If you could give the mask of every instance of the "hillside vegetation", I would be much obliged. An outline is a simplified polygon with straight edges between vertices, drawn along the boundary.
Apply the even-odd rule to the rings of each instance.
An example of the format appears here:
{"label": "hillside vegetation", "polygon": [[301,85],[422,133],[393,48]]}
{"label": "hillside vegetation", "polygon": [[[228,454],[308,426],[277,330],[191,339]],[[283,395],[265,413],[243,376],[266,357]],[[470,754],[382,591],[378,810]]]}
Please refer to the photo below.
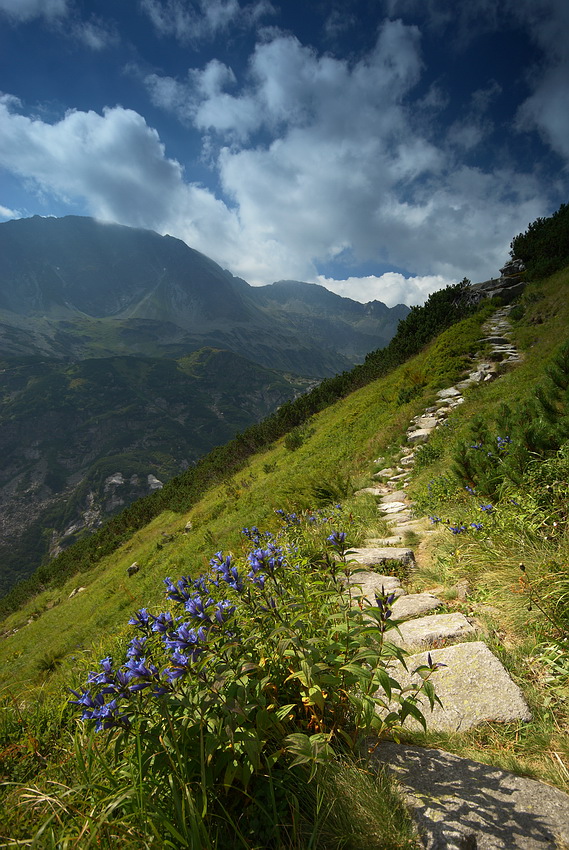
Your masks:
{"label": "hillside vegetation", "polygon": [[[450,610],[475,610],[487,621],[487,641],[522,689],[534,715],[530,724],[487,724],[470,733],[446,735],[424,732],[409,733],[402,724],[406,714],[418,715],[415,700],[386,675],[390,597],[379,594],[371,625],[338,595],[338,570],[349,567],[349,547],[388,532],[372,496],[357,492],[398,455],[410,419],[434,402],[436,390],[457,380],[480,349],[481,326],[497,305],[489,303],[467,318],[449,310],[457,293],[438,293],[427,307],[413,310],[392,344],[353,372],[328,381],[203,460],[196,469],[113,520],[88,542],[69,549],[20,593],[21,607],[6,613],[0,645],[0,674],[4,695],[1,734],[5,780],[1,834],[7,847],[291,847],[410,848],[418,846],[399,794],[385,776],[373,777],[362,758],[361,737],[370,732],[438,746],[569,789],[568,519],[565,487],[569,468],[569,267],[529,284],[513,313],[515,342],[524,359],[493,382],[472,386],[463,403],[421,449],[409,489],[419,515],[428,514],[437,530],[421,548],[417,571],[403,577],[410,588],[440,588]],[[83,689],[87,678],[93,695],[110,683],[127,650],[136,687],[122,709],[89,702]],[[168,659],[161,656],[160,627],[180,605],[204,626],[204,643],[179,629]],[[377,687],[397,705],[383,721],[372,711]],[[170,665],[166,693],[158,693],[154,663]],[[67,703],[71,686],[84,714],[98,721],[77,723],[77,705]],[[460,579],[469,581],[466,601],[453,590]],[[203,608],[185,604],[199,587]],[[129,579],[125,570],[135,561],[141,569]]]}

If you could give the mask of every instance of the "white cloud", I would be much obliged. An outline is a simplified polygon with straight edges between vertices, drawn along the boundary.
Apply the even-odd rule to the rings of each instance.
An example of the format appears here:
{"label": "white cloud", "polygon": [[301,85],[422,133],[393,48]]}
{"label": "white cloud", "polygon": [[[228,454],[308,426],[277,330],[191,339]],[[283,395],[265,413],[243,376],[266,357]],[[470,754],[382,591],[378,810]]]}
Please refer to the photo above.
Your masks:
{"label": "white cloud", "polygon": [[564,0],[546,0],[544,5],[537,4],[536,0],[523,0],[516,13],[525,21],[530,34],[542,49],[544,58],[542,67],[528,69],[528,80],[532,85],[533,93],[519,109],[519,128],[524,129],[537,128],[546,142],[564,159],[566,167],[569,167],[569,4]]}
{"label": "white cloud", "polygon": [[68,34],[72,38],[79,41],[92,50],[99,51],[115,46],[119,43],[119,38],[115,28],[112,23],[93,17],[89,20],[85,21],[79,19],[72,22]]}
{"label": "white cloud", "polygon": [[[349,263],[376,262],[410,272],[328,283],[333,289],[354,298],[417,302],[442,283],[467,276],[475,282],[495,275],[506,259],[511,238],[539,215],[546,214],[541,187],[535,177],[505,169],[485,170],[461,164],[458,147],[450,151],[447,138],[435,146],[423,121],[445,105],[440,92],[432,87],[419,110],[412,101],[422,72],[419,30],[400,21],[387,21],[379,31],[375,48],[357,61],[345,61],[317,52],[282,32],[255,47],[245,79],[239,80],[231,68],[214,59],[202,68],[192,68],[184,80],[154,75],[145,78],[153,102],[178,115],[203,134],[221,189],[220,195],[187,180],[181,164],[168,156],[158,134],[139,113],[116,106],[102,113],[71,111],[53,125],[23,114],[18,100],[5,96],[0,102],[0,165],[62,200],[83,201],[91,215],[180,237],[250,282],[261,284],[284,278],[317,281],[319,269],[333,261],[349,271]],[[469,107],[472,115],[480,117],[495,91],[486,91]]]}
{"label": "white cloud", "polygon": [[209,39],[228,30],[229,26],[255,26],[263,16],[274,14],[275,10],[269,0],[260,0],[241,7],[237,0],[167,0],[140,0],[140,8],[149,18],[158,33],[163,36],[172,36],[183,43],[196,43],[204,39]]}
{"label": "white cloud", "polygon": [[91,214],[99,218],[170,233],[185,239],[194,247],[205,252],[216,242],[223,247],[217,256],[222,259],[223,251],[235,251],[236,229],[235,215],[206,189],[184,181],[183,171],[178,161],[167,158],[157,133],[136,112],[119,107],[104,110],[103,116],[93,112],[70,111],[58,123],[50,124],[17,113],[18,99],[3,95],[0,99],[0,165],[23,177],[41,192],[49,193],[64,201],[84,200]]}
{"label": "white cloud", "polygon": [[0,219],[6,220],[17,219],[21,217],[21,213],[19,211],[0,205]]}
{"label": "white cloud", "polygon": [[67,0],[0,0],[0,13],[2,12],[15,22],[23,22],[39,17],[43,17],[49,20],[53,20],[66,15],[68,11],[68,5]]}
{"label": "white cloud", "polygon": [[423,304],[431,293],[439,290],[458,281],[454,279],[450,279],[440,275],[406,277],[399,273],[389,272],[379,276],[351,277],[344,280],[337,280],[320,275],[313,281],[323,286],[341,296],[351,298],[364,303],[375,300],[381,301],[390,307],[403,303],[410,306]]}

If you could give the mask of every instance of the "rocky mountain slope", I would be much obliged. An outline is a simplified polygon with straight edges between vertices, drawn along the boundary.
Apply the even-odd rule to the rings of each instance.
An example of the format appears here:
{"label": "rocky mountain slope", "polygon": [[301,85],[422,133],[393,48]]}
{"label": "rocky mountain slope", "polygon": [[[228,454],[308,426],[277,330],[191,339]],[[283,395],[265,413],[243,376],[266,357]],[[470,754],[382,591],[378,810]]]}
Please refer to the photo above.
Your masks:
{"label": "rocky mountain slope", "polygon": [[403,305],[390,309],[379,302],[363,305],[335,295],[318,286],[289,281],[255,289],[175,238],[71,215],[61,219],[36,217],[0,224],[0,594],[53,555],[124,506],[148,494],[206,454],[321,379],[362,360],[369,351],[386,344],[409,309]]}
{"label": "rocky mountain slope", "polygon": [[71,215],[60,219],[35,217],[0,224],[0,357],[36,354],[59,358],[99,357],[114,354],[137,354],[176,357],[206,346],[231,350],[263,366],[318,378],[333,374],[361,361],[370,350],[386,345],[409,310],[404,304],[389,308],[377,301],[364,305],[336,295],[319,286],[289,281],[265,287],[252,287],[176,238]]}

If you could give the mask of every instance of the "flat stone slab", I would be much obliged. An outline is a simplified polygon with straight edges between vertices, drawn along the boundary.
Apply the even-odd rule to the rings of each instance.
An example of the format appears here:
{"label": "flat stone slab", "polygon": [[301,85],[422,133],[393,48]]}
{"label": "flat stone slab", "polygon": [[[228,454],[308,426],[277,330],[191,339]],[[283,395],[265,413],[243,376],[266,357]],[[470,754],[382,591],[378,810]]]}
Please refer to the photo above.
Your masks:
{"label": "flat stone slab", "polygon": [[415,461],[414,454],[410,454],[406,456],[401,458],[400,462],[401,466],[405,467],[413,465]]}
{"label": "flat stone slab", "polygon": [[408,442],[413,443],[419,443],[426,442],[433,428],[420,428],[411,432],[407,436]]}
{"label": "flat stone slab", "polygon": [[449,388],[440,390],[436,394],[437,397],[443,399],[447,399],[459,396],[461,395],[459,391],[454,386]]}
{"label": "flat stone slab", "polygon": [[400,509],[395,512],[383,512],[383,518],[391,522],[396,522],[397,524],[409,522],[412,518],[410,509],[404,510]]}
{"label": "flat stone slab", "polygon": [[510,340],[504,336],[498,335],[490,335],[480,340],[481,343],[502,344],[511,344],[511,340]]}
{"label": "flat stone slab", "polygon": [[410,506],[405,502],[398,501],[394,501],[386,504],[381,504],[379,509],[382,514],[387,514],[387,515],[400,513],[407,510]]}
{"label": "flat stone slab", "polygon": [[425,614],[442,606],[443,602],[431,593],[418,593],[416,594],[409,594],[395,601],[392,607],[392,615],[394,619],[401,620],[406,620],[413,617]]}
{"label": "flat stone slab", "polygon": [[414,561],[414,555],[413,550],[409,548],[387,547],[367,547],[351,550],[349,558],[359,564],[367,566],[380,566],[389,561],[398,561],[406,566]]}
{"label": "flat stone slab", "polygon": [[[520,690],[512,680],[504,667],[483,642],[477,641],[431,650],[430,655],[433,662],[446,665],[433,672],[430,679],[443,706],[436,705],[431,713],[427,697],[419,696],[418,706],[425,716],[428,729],[432,731],[461,732],[489,722],[531,721],[531,714]],[[404,687],[419,683],[420,677],[412,672],[419,665],[427,664],[429,653],[425,651],[406,658],[408,672],[398,662],[394,664],[391,670],[393,677]],[[412,728],[422,728],[415,719],[409,718],[405,721]],[[389,632],[389,639],[392,643],[391,635],[395,632]]]}
{"label": "flat stone slab", "polygon": [[388,741],[379,743],[372,756],[373,764],[383,764],[401,783],[424,847],[428,850],[521,850],[551,850],[569,846],[569,795],[538,781],[518,776],[503,770],[438,750],[397,744]]}
{"label": "flat stone slab", "polygon": [[380,593],[383,591],[387,593],[393,593],[398,597],[406,595],[406,592],[402,586],[399,579],[395,576],[383,575],[379,573],[370,571],[360,571],[349,576],[347,583],[352,587],[352,592],[354,596],[360,599],[364,596],[373,607],[375,604],[375,593]]}
{"label": "flat stone slab", "polygon": [[396,471],[394,468],[390,467],[388,468],[384,468],[375,473],[373,477],[389,477],[393,475]]}
{"label": "flat stone slab", "polygon": [[387,494],[383,495],[380,501],[383,504],[387,504],[396,502],[405,504],[406,495],[405,491],[401,490],[397,490]]}
{"label": "flat stone slab", "polygon": [[369,494],[375,496],[384,496],[386,492],[384,488],[380,487],[367,487],[356,491],[354,495]]}
{"label": "flat stone slab", "polygon": [[403,538],[400,534],[384,538],[368,538],[365,542],[368,547],[372,547],[379,548],[386,547],[397,546],[403,542]]}
{"label": "flat stone slab", "polygon": [[434,530],[432,526],[426,526],[424,519],[411,519],[401,520],[400,517],[396,516],[393,521],[393,525],[390,525],[390,530],[398,532],[412,531],[421,534],[430,532]]}
{"label": "flat stone slab", "polygon": [[390,638],[391,642],[407,649],[413,648],[415,649],[439,646],[449,641],[461,640],[470,635],[475,635],[477,630],[461,612],[432,615],[404,623],[399,628],[399,634],[395,633]]}
{"label": "flat stone slab", "polygon": [[438,424],[438,418],[431,416],[423,416],[414,420],[419,429],[431,429],[435,428]]}

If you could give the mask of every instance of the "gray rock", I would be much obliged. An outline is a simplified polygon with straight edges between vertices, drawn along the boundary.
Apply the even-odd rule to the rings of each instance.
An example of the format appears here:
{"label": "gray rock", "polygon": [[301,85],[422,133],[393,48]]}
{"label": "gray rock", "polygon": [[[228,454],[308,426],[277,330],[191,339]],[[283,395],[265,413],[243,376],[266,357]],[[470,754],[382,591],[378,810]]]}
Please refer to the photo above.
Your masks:
{"label": "gray rock", "polygon": [[164,487],[163,483],[152,474],[148,474],[147,479],[149,490],[153,492]]}
{"label": "gray rock", "polygon": [[471,585],[468,579],[460,579],[451,589],[456,592],[457,599],[465,602],[471,591]]}
{"label": "gray rock", "polygon": [[381,487],[368,487],[357,490],[354,495],[369,494],[375,496],[380,496],[385,494],[385,489]]}
{"label": "gray rock", "polygon": [[414,554],[412,549],[408,548],[384,547],[368,547],[351,550],[349,558],[359,564],[367,566],[380,566],[389,561],[398,561],[406,566],[414,561]]}
{"label": "gray rock", "polygon": [[[418,704],[426,719],[428,729],[432,731],[461,732],[488,722],[530,721],[531,714],[520,690],[514,683],[501,663],[482,641],[459,644],[440,649],[431,649],[430,654],[433,662],[447,665],[436,670],[430,679],[443,706],[436,705],[431,713],[426,697],[420,696]],[[392,676],[404,687],[420,683],[419,675],[411,672],[420,665],[427,664],[429,653],[423,652],[407,657],[408,672],[398,663],[393,663]],[[410,728],[421,728],[415,719],[408,720]]]}
{"label": "gray rock", "polygon": [[448,399],[459,396],[460,392],[454,387],[451,387],[446,389],[441,390],[436,393],[437,397],[443,399]]}
{"label": "gray rock", "polygon": [[370,538],[365,541],[366,545],[370,547],[380,548],[393,546],[397,546],[403,542],[403,537],[400,535],[394,535],[384,538]]}
{"label": "gray rock", "polygon": [[381,592],[394,593],[397,597],[404,596],[406,592],[401,585],[400,580],[394,576],[383,575],[375,572],[362,570],[350,575],[347,581],[351,588],[353,596],[359,599],[366,597],[370,605],[375,605],[375,600],[374,595]]}
{"label": "gray rock", "polygon": [[397,778],[402,785],[424,847],[428,850],[556,850],[569,845],[569,795],[535,780],[521,777],[500,769],[438,750],[397,744],[385,741],[373,749],[372,763],[385,765]]}
{"label": "gray rock", "polygon": [[504,336],[498,335],[490,335],[480,340],[481,343],[488,343],[496,345],[511,345],[511,341]]}
{"label": "gray rock", "polygon": [[406,498],[406,494],[403,490],[399,490],[384,495],[379,501],[383,504],[387,504],[395,502],[403,502]]}
{"label": "gray rock", "polygon": [[402,647],[419,649],[440,645],[448,641],[461,639],[476,633],[476,629],[461,612],[433,615],[425,617],[402,624],[399,629],[400,634],[393,634],[392,642]]}
{"label": "gray rock", "polygon": [[438,418],[431,416],[420,416],[415,421],[419,429],[431,429],[435,428],[438,424]]}
{"label": "gray rock", "polygon": [[389,477],[395,474],[396,470],[390,467],[389,468],[385,468],[375,473],[373,477]]}
{"label": "gray rock", "polygon": [[392,615],[394,619],[401,620],[406,620],[416,616],[425,614],[442,606],[442,601],[435,596],[429,593],[420,593],[416,594],[409,594],[395,601],[392,607]]}
{"label": "gray rock", "polygon": [[400,462],[401,466],[406,467],[411,466],[413,465],[415,461],[414,454],[409,454],[402,458],[401,458]]}
{"label": "gray rock", "polygon": [[411,432],[407,434],[407,438],[410,443],[422,443],[427,441],[430,434],[433,429],[425,428],[421,428]]}
{"label": "gray rock", "polygon": [[390,503],[381,505],[380,508],[380,512],[387,515],[396,514],[403,512],[409,507],[407,503],[395,501]]}

